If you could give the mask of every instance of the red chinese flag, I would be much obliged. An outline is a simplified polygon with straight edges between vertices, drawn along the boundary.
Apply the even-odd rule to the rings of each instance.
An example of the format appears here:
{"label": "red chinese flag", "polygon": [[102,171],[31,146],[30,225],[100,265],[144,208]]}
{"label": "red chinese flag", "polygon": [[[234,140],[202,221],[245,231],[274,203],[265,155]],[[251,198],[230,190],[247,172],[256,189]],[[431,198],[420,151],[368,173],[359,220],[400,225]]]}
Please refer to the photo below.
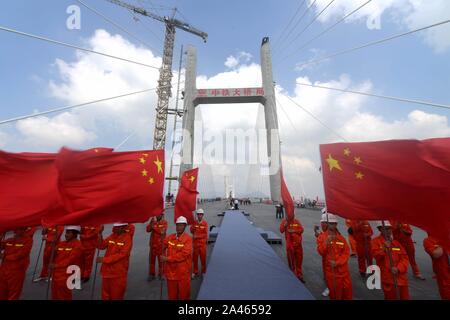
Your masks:
{"label": "red chinese flag", "polygon": [[286,215],[288,219],[293,219],[294,217],[294,202],[285,182],[283,173],[281,170],[280,174],[281,180],[281,194],[283,205],[285,209]]}
{"label": "red chinese flag", "polygon": [[0,231],[8,231],[20,227],[36,226],[41,224],[41,218],[59,207],[57,184],[57,172],[54,166],[55,154],[37,153],[9,153],[0,151]]}
{"label": "red chinese flag", "polygon": [[328,211],[349,219],[374,220],[395,220],[414,225],[429,232],[450,247],[450,211],[449,207],[450,193],[450,138],[440,138],[420,141],[416,140],[399,140],[358,143],[340,143],[321,145],[320,150],[325,194]]}
{"label": "red chinese flag", "polygon": [[192,224],[194,221],[193,211],[196,210],[197,188],[198,173],[199,169],[195,167],[195,169],[188,170],[183,173],[175,203],[174,214],[174,224],[179,216],[183,216],[187,218],[188,224]]}
{"label": "red chinese flag", "polygon": [[111,152],[75,151],[63,148],[56,157],[56,166],[59,173],[58,186],[62,202],[67,212],[66,214],[55,214],[44,218],[44,223],[53,225],[74,224],[98,225],[116,222],[145,222],[152,216],[160,214],[163,209],[164,168],[164,150],[149,151]]}

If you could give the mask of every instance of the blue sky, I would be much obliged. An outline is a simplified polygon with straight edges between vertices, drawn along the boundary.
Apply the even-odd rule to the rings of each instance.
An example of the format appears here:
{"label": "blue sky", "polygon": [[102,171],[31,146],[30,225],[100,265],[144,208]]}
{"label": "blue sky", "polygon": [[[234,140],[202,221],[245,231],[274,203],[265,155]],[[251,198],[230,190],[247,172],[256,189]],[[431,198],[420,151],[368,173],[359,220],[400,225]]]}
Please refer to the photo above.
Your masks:
{"label": "blue sky", "polygon": [[[292,55],[287,59],[279,59],[295,50],[339,18],[349,11],[366,1],[337,0],[329,7],[327,21],[317,21],[295,41],[288,46],[274,48],[274,79],[290,96],[295,97],[295,78],[305,77],[310,81],[325,84],[338,80],[345,73],[356,88],[366,81],[370,82],[369,92],[450,104],[450,50],[448,44],[450,37],[449,26],[441,27],[441,32],[430,42],[426,33],[415,34],[383,44],[340,56],[303,71],[296,70],[295,65],[317,56],[325,55],[443,20],[450,17],[450,7],[447,1],[378,0],[379,4],[381,29],[371,30],[366,26],[367,16],[362,14],[356,19],[342,24],[301,51]],[[177,7],[182,14],[177,16],[209,34],[208,42],[204,44],[201,39],[181,31],[177,31],[174,65],[176,69],[180,45],[192,44],[198,48],[198,74],[210,78],[232,71],[223,64],[230,55],[237,57],[240,52],[250,53],[253,59],[241,63],[233,69],[238,71],[254,62],[259,65],[259,51],[262,37],[270,35],[273,46],[301,1],[277,1],[273,0],[247,1],[175,0],[163,1],[128,0],[133,4],[156,8],[152,12],[165,15],[169,14],[167,7]],[[63,106],[72,100],[53,94],[49,87],[51,81],[57,84],[67,83],[55,63],[57,58],[70,64],[79,60],[75,50],[62,47],[0,31],[0,89],[0,119],[5,119],[53,107]],[[0,25],[19,30],[86,47],[97,29],[104,29],[111,35],[119,34],[137,47],[142,45],[90,11],[81,6],[81,30],[70,30],[66,29],[67,7],[77,2],[73,0],[43,0],[39,1],[17,0],[3,3],[0,13]],[[135,22],[128,11],[102,0],[83,0],[162,52],[162,43],[149,30],[163,38],[164,28],[161,23],[152,20]],[[366,112],[377,117],[390,124],[405,120],[416,109],[430,114],[444,116],[447,120],[449,111],[370,98],[358,101],[359,107],[356,113]],[[114,128],[83,128],[95,132],[96,137],[77,146],[109,145],[121,140],[126,130],[108,137],[103,133],[114,132]],[[22,150],[31,144],[18,146],[17,141],[26,137],[12,125],[0,127],[0,139],[2,130],[11,138],[9,142],[0,143],[0,147],[10,150]],[[296,35],[321,9],[329,1],[321,0],[310,10],[292,36]],[[297,96],[308,107],[307,103],[314,103],[330,93],[321,89],[311,89],[316,98]],[[127,58],[127,52],[110,49],[109,53]],[[331,115],[340,112],[332,102],[328,107]],[[129,148],[142,147],[143,143],[130,140]],[[109,94],[89,92],[91,98],[101,98]],[[429,128],[421,124],[416,127],[408,127],[410,131]],[[339,122],[329,124],[338,130],[345,125]],[[223,86],[232,86],[232,74]],[[154,87],[150,80],[148,86],[134,88],[137,90]],[[57,149],[55,145],[41,148],[45,151]],[[314,157],[303,154],[302,156],[315,162]],[[114,61],[108,63],[122,65],[127,63]],[[446,127],[440,132],[446,133],[449,124],[442,124]],[[417,138],[430,136],[426,134],[418,134]],[[283,119],[282,127],[290,125]],[[340,97],[334,95],[329,102]],[[125,93],[121,91],[109,95]],[[303,123],[298,122],[299,129]]]}

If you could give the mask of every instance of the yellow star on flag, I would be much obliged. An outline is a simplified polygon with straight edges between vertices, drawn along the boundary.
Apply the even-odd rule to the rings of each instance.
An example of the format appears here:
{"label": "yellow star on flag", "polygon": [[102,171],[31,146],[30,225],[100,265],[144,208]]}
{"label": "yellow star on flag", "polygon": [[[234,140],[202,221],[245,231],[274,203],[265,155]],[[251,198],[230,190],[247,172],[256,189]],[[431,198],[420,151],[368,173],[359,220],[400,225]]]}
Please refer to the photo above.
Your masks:
{"label": "yellow star on flag", "polygon": [[350,156],[351,152],[349,148],[345,148],[347,149],[344,149],[344,155],[346,156]]}
{"label": "yellow star on flag", "polygon": [[144,169],[142,172],[142,176],[145,177],[148,175],[148,171]]}
{"label": "yellow star on flag", "polygon": [[359,165],[363,162],[362,161],[360,157],[354,157],[354,162],[358,165]]}
{"label": "yellow star on flag", "polygon": [[335,168],[341,171],[342,171],[342,168],[340,166],[339,161],[333,158],[332,157],[330,153],[328,157],[326,160],[329,166],[331,172],[332,171],[334,167]]}
{"label": "yellow star on flag", "polygon": [[146,160],[145,159],[141,157],[140,160],[139,158],[140,163],[145,164],[146,162]]}
{"label": "yellow star on flag", "polygon": [[155,183],[154,178],[150,177],[148,181],[149,183],[150,184],[154,184]]}
{"label": "yellow star on flag", "polygon": [[146,153],[142,154],[144,157],[148,157],[148,155],[149,154]]}
{"label": "yellow star on flag", "polygon": [[191,176],[189,179],[191,182],[192,184],[195,180],[195,176]]}
{"label": "yellow star on flag", "polygon": [[362,180],[364,176],[364,174],[360,172],[356,172],[355,174],[357,180],[358,179]]}
{"label": "yellow star on flag", "polygon": [[162,163],[159,159],[159,158],[158,156],[155,162],[154,160],[154,163],[157,167],[158,173],[162,172]]}

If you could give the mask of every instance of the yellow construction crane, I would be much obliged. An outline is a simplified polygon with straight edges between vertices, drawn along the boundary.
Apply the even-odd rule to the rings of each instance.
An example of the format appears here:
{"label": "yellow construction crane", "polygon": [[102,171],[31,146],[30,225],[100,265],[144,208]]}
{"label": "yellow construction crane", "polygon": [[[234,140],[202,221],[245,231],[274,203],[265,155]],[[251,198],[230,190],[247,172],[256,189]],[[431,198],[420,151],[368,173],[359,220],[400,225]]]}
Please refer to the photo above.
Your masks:
{"label": "yellow construction crane", "polygon": [[156,20],[164,23],[166,27],[162,63],[157,91],[158,99],[156,110],[155,127],[153,141],[153,149],[164,149],[166,140],[167,120],[169,109],[169,100],[171,96],[172,63],[173,59],[173,53],[176,29],[177,28],[201,37],[206,43],[208,35],[204,32],[193,27],[187,23],[174,18],[176,12],[175,8],[172,17],[162,17],[148,11],[143,8],[137,7],[119,0],[107,0],[107,1],[125,8],[133,12]]}

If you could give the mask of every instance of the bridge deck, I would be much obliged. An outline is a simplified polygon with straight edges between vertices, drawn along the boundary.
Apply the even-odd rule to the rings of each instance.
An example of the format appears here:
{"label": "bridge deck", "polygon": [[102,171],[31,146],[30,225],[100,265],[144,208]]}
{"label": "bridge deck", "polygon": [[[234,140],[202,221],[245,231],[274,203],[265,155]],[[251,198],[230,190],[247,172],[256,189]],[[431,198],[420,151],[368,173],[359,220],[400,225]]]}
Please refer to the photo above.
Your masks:
{"label": "bridge deck", "polygon": [[235,299],[239,300],[250,299],[273,300],[307,300],[314,299],[312,295],[294,275],[261,236],[259,231],[247,220],[241,212],[227,211],[223,221],[213,250],[208,265],[208,271],[204,277],[203,282],[198,295],[198,299],[208,300]]}

